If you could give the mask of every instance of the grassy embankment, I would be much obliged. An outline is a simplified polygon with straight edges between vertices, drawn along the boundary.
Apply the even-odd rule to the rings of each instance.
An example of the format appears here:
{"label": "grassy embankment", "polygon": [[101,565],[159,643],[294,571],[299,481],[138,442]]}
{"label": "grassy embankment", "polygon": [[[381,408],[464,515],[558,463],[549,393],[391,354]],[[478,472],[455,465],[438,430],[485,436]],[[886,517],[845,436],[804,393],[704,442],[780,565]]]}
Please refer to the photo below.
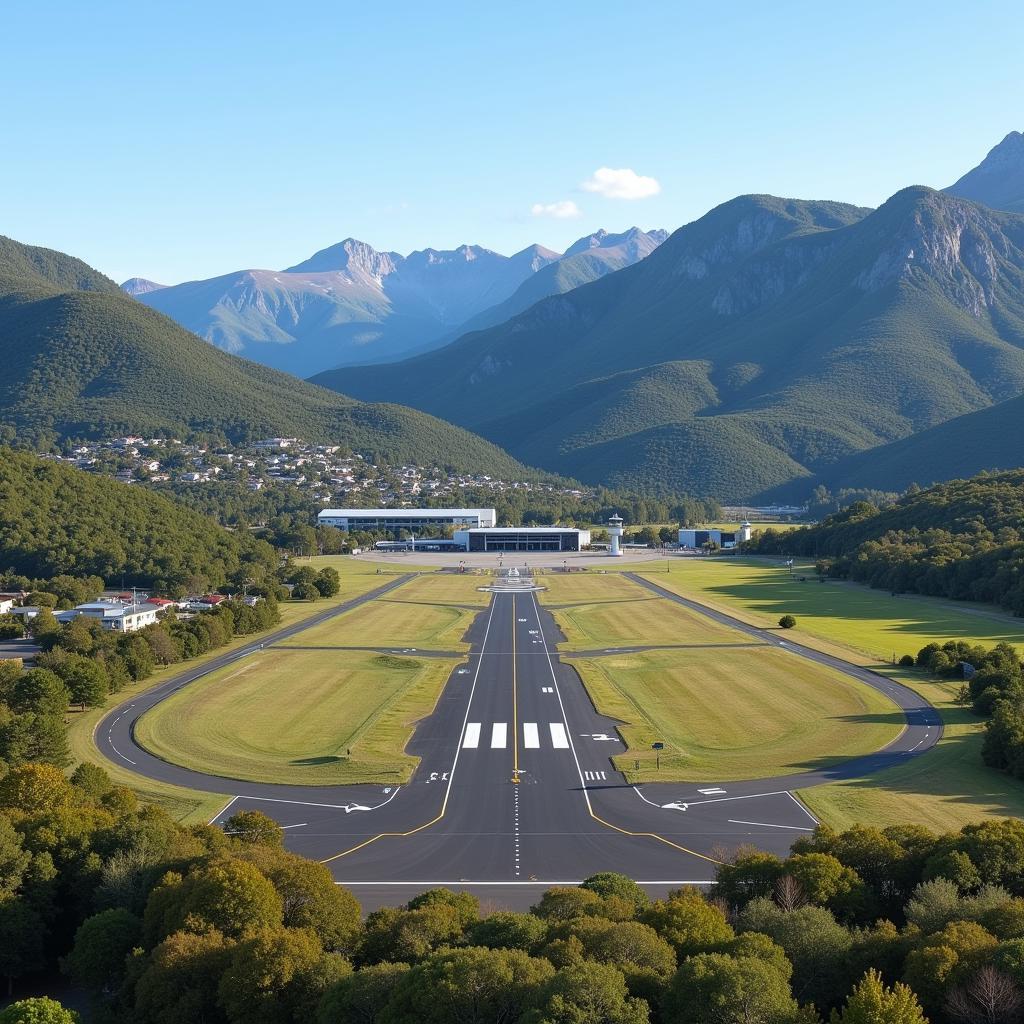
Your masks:
{"label": "grassy embankment", "polygon": [[[99,752],[93,740],[95,726],[111,706],[126,701],[158,684],[185,667],[193,668],[231,651],[245,646],[259,637],[237,638],[229,645],[182,665],[173,665],[158,671],[142,683],[127,688],[112,696],[104,707],[82,712],[72,712],[69,725],[69,745],[74,764],[88,761],[102,765],[117,784],[131,787],[144,802],[161,806],[178,821],[191,823],[209,820],[228,799],[227,795],[209,794],[147,780],[127,769],[109,762]],[[311,603],[291,602],[281,605],[281,624],[274,629],[301,621],[383,585],[400,572],[435,572],[434,568],[403,564],[400,569],[338,556],[327,556],[310,561],[318,568],[332,564],[342,576],[342,590],[336,597]],[[382,568],[383,574],[377,575],[377,568]]]}
{"label": "grassy embankment", "polygon": [[[619,730],[629,749],[613,760],[630,781],[723,781],[771,775],[829,763],[885,745],[900,732],[904,719],[891,703],[869,687],[791,656],[653,595],[618,574],[544,577],[549,590],[541,596],[568,638],[564,651],[639,645],[670,645],[670,649],[579,658],[573,661],[599,711],[623,722]],[[658,770],[652,742],[666,743]]]}
{"label": "grassy embankment", "polygon": [[692,560],[673,559],[668,574],[665,563],[640,565],[635,570],[669,589],[704,602],[758,626],[775,626],[781,614],[794,614],[798,625],[789,635],[800,642],[875,669],[916,689],[940,709],[945,723],[944,737],[935,750],[909,763],[872,776],[808,789],[800,795],[819,818],[840,829],[859,821],[880,825],[914,822],[938,830],[953,829],[989,816],[1024,816],[1024,784],[986,768],[980,760],[983,722],[953,702],[958,685],[929,680],[920,671],[899,669],[891,664],[892,657],[915,652],[929,642],[959,639],[991,645],[1004,640],[1024,648],[1024,623],[991,607],[921,597],[892,595],[852,583],[816,581],[812,564],[798,564],[792,576],[781,564],[765,560],[724,558]]}
{"label": "grassy embankment", "polygon": [[434,575],[409,582],[393,598],[389,595],[312,628],[237,665],[229,666],[189,686],[148,712],[136,726],[141,744],[162,758],[204,772],[257,781],[309,785],[329,785],[369,782],[392,784],[407,781],[419,760],[404,753],[417,721],[431,712],[458,658],[419,657],[360,649],[400,645],[400,649],[466,651],[462,636],[486,601],[473,578]]}

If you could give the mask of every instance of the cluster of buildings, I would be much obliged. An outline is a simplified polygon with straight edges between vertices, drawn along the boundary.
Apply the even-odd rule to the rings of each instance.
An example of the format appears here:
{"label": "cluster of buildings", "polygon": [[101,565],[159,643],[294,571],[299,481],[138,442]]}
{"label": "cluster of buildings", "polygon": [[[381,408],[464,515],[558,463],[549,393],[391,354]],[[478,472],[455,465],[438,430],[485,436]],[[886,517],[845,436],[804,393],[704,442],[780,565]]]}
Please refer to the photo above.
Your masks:
{"label": "cluster of buildings", "polygon": [[274,437],[243,445],[209,446],[172,439],[128,436],[82,443],[63,455],[44,456],[85,470],[106,474],[126,483],[165,483],[199,486],[222,478],[242,481],[252,492],[275,486],[289,486],[305,492],[316,504],[343,498],[353,502],[396,504],[420,497],[441,498],[465,488],[485,488],[496,492],[537,490],[579,496],[585,492],[524,481],[506,481],[483,474],[448,473],[439,469],[409,464],[392,467],[372,463],[337,446],[312,444],[300,438]]}
{"label": "cluster of buildings", "polygon": [[[60,624],[82,617],[98,621],[104,629],[126,633],[135,632],[157,622],[160,614],[169,611],[184,615],[214,609],[228,598],[223,594],[194,595],[178,600],[135,594],[114,594],[64,610],[54,610],[53,614]],[[26,620],[34,618],[43,610],[40,606],[26,605],[22,603],[28,595],[24,593],[0,594],[0,614],[8,614]],[[256,596],[246,596],[240,599],[251,606],[261,599]]]}
{"label": "cluster of buildings", "polygon": [[[470,552],[579,551],[591,546],[590,530],[562,526],[496,527],[496,509],[490,508],[330,508],[319,512],[317,524],[349,531],[386,532],[394,534],[396,539],[392,541],[378,541],[375,546],[382,550],[459,551]],[[416,540],[416,534],[426,529],[433,531],[438,528],[451,528],[451,537],[422,537]]]}

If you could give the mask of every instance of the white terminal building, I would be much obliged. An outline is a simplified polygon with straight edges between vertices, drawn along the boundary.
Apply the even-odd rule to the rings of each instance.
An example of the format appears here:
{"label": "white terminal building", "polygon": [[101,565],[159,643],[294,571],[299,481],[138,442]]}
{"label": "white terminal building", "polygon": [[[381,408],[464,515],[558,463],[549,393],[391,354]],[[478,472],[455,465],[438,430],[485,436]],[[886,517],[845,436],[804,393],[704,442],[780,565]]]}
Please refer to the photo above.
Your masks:
{"label": "white terminal building", "polygon": [[318,515],[318,525],[335,527],[344,530],[388,531],[394,533],[404,530],[414,533],[426,527],[451,526],[470,528],[494,528],[497,513],[494,508],[378,508],[374,509],[324,509]]}

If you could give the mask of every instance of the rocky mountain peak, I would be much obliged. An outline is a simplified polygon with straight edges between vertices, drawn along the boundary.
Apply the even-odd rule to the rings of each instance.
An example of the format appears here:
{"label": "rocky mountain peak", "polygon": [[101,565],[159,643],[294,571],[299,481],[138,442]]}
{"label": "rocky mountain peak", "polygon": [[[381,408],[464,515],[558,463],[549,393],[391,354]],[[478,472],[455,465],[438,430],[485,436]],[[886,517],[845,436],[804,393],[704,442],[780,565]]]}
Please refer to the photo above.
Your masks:
{"label": "rocky mountain peak", "polygon": [[144,278],[138,277],[133,277],[121,283],[120,287],[126,293],[132,296],[136,296],[156,291],[165,288],[166,286]]}
{"label": "rocky mountain peak", "polygon": [[400,254],[393,252],[380,252],[367,243],[350,237],[334,245],[319,251],[306,261],[285,269],[285,273],[317,273],[335,271],[359,271],[378,280],[394,272],[404,261]]}
{"label": "rocky mountain peak", "polygon": [[1024,212],[1024,133],[1012,131],[990,151],[982,162],[945,190],[949,194],[983,203],[989,206],[1014,212]]}

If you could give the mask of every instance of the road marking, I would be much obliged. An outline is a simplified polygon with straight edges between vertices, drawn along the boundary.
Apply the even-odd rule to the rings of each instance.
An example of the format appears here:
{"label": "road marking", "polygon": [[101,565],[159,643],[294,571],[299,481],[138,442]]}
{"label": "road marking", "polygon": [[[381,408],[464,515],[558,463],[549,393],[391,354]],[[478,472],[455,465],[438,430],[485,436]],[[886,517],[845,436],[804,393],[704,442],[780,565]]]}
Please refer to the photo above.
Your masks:
{"label": "road marking", "polygon": [[239,797],[237,796],[233,796],[228,801],[207,824],[211,825],[218,820]]}
{"label": "road marking", "polygon": [[[464,886],[468,888],[485,887],[520,886],[549,888],[555,886],[577,886],[582,884],[584,880],[556,880],[542,881],[534,879],[527,881],[479,881],[468,879],[454,880],[410,881],[357,881],[349,880],[335,881],[334,885],[349,887],[363,886],[442,887],[453,887]],[[718,884],[715,880],[639,880],[634,883],[643,886],[713,886]]]}
{"label": "road marking", "polygon": [[535,749],[540,747],[538,727],[537,723],[529,722],[523,722],[524,747],[530,749]]}
{"label": "road marking", "polygon": [[542,693],[552,693],[554,692],[552,687],[542,687],[541,690]]}
{"label": "road marking", "polygon": [[[433,819],[404,832],[380,833],[356,845],[324,859],[320,863],[328,863],[357,851],[381,838],[387,837],[408,837],[429,827],[442,819],[445,815],[462,747],[457,747],[454,756],[447,786],[440,811]],[[484,657],[497,599],[492,598],[485,631],[472,682],[463,721],[463,730],[465,731],[479,677],[480,670]]]}
{"label": "road marking", "polygon": [[[718,864],[723,863],[715,858],[697,852],[651,832],[634,832],[616,825],[597,815],[593,808],[577,753],[570,734],[568,738],[570,747],[581,783],[584,797],[588,812],[592,818],[605,826],[623,834],[635,837],[651,838],[675,849],[711,863]],[[558,685],[549,647],[545,638],[544,650],[556,695],[558,699],[564,722],[568,724],[565,708]],[[538,622],[541,622],[539,608],[535,594],[531,594]]]}
{"label": "road marking", "polygon": [[[351,803],[343,804],[321,803],[280,798],[274,798],[259,796],[249,796],[243,795],[233,798],[265,802],[270,802],[302,806],[308,806],[344,810],[348,813],[355,809],[370,811],[378,809],[391,802],[402,788],[400,786],[395,788],[387,800],[371,807]],[[388,794],[389,789],[383,791]]]}
{"label": "road marking", "polygon": [[517,663],[516,656],[515,630],[516,610],[515,594],[512,598],[512,695],[513,699],[512,704],[513,709],[512,720],[513,742],[513,780],[518,783],[519,772],[518,705]]}
{"label": "road marking", "polygon": [[464,739],[462,746],[465,748],[478,748],[481,729],[481,723],[474,722],[467,724],[465,728]]}
{"label": "road marking", "polygon": [[563,723],[550,723],[549,726],[552,744],[555,749],[569,749],[569,740]]}
{"label": "road marking", "polygon": [[724,794],[728,791],[724,789],[716,787],[699,789],[698,792],[705,796]]}
{"label": "road marking", "polygon": [[726,819],[731,823],[743,824],[747,825],[805,831],[813,831],[813,829],[802,826],[794,826],[741,820],[735,819]]}
{"label": "road marking", "polygon": [[507,723],[501,722],[499,723],[494,723],[492,727],[491,748],[505,748],[507,741]]}
{"label": "road marking", "polygon": [[603,771],[596,771],[587,770],[584,774],[588,780],[594,781],[601,780],[606,780],[606,773]]}

